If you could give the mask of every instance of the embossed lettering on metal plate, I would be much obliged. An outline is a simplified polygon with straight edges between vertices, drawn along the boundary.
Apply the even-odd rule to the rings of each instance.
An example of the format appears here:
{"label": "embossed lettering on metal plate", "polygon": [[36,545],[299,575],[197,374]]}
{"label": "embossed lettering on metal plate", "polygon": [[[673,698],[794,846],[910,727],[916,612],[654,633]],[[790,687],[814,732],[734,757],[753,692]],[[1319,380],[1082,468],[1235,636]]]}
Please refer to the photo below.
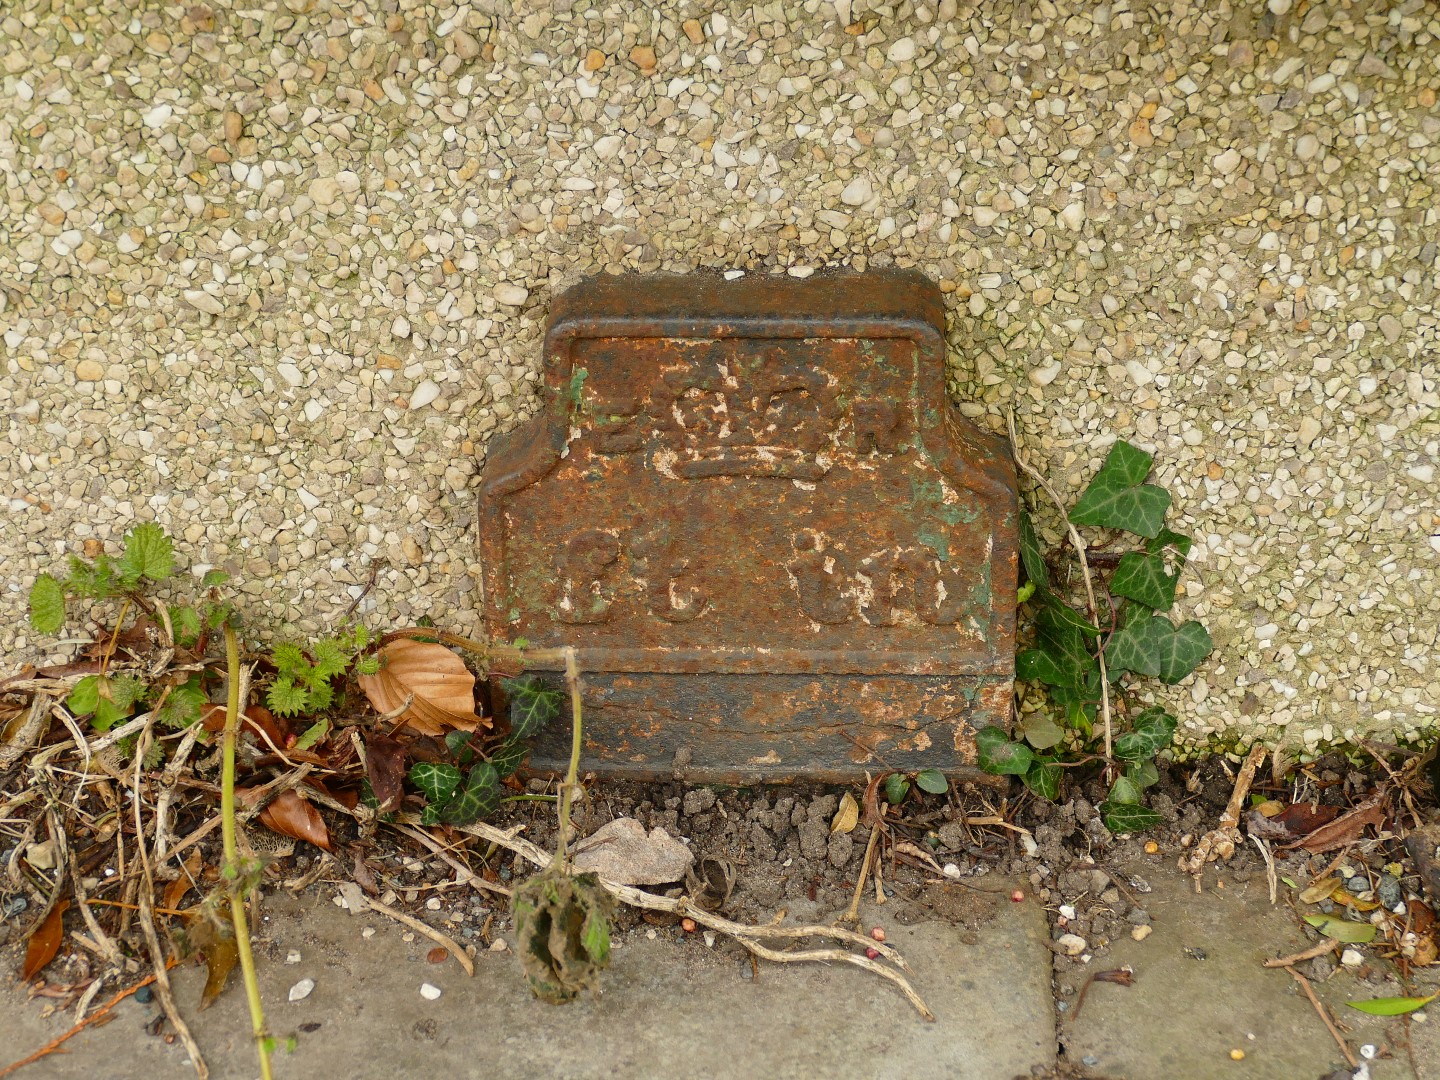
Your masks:
{"label": "embossed lettering on metal plate", "polygon": [[[1017,538],[1014,464],[1004,443],[965,419],[945,395],[943,313],[938,289],[918,274],[885,272],[798,280],[766,278],[727,282],[709,275],[591,278],[557,298],[545,342],[545,410],[489,448],[479,511],[487,631],[501,639],[577,646],[585,676],[585,767],[605,774],[728,781],[849,778],[881,767],[962,771],[974,760],[973,730],[1007,720],[1013,675]],[[561,730],[540,739],[531,767],[562,768],[569,735]]]}

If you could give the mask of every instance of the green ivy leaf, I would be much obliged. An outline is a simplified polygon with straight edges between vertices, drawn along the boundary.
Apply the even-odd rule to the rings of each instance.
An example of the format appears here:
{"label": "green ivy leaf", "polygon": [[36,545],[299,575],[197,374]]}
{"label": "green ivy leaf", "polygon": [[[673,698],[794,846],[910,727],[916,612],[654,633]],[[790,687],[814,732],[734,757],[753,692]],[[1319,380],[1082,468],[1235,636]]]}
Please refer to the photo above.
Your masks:
{"label": "green ivy leaf", "polygon": [[124,536],[124,552],[118,564],[122,577],[128,582],[133,583],[144,577],[156,582],[164,581],[172,574],[174,567],[173,543],[160,524],[147,522],[135,526]]}
{"label": "green ivy leaf", "polygon": [[442,763],[418,762],[411,767],[408,775],[411,782],[431,803],[439,804],[448,801],[457,789],[462,779],[462,772],[453,765]]}
{"label": "green ivy leaf", "polygon": [[267,704],[271,711],[280,716],[296,715],[305,710],[309,699],[309,694],[305,688],[296,685],[290,676],[278,676],[267,691]]}
{"label": "green ivy leaf", "polygon": [[1027,580],[1043,596],[1050,593],[1050,585],[1043,552],[1040,547],[1029,512],[1021,511],[1019,518],[1019,544],[1021,563]]}
{"label": "green ivy leaf", "polygon": [[510,777],[524,762],[528,753],[528,748],[522,740],[515,739],[512,735],[491,753],[488,759],[501,778]]}
{"label": "green ivy leaf", "polygon": [[79,680],[66,698],[66,706],[72,714],[78,717],[89,715],[95,712],[99,702],[101,677],[96,675],[89,675]]}
{"label": "green ivy leaf", "polygon": [[1106,648],[1106,657],[1112,679],[1127,670],[1142,675],[1157,676],[1167,683],[1178,682],[1192,672],[1213,648],[1213,642],[1207,630],[1197,621],[1191,620],[1176,628],[1163,614],[1149,617],[1132,618],[1112,636]]}
{"label": "green ivy leaf", "polygon": [[560,689],[548,686],[536,676],[527,675],[507,680],[502,684],[510,697],[510,711],[511,733],[515,738],[525,739],[534,736],[559,715],[564,696]]}
{"label": "green ivy leaf", "polygon": [[997,727],[987,726],[976,732],[977,759],[980,769],[993,774],[1023,776],[1028,770],[1033,759],[1030,749],[1022,743],[1012,741],[1004,731]]}
{"label": "green ivy leaf", "polygon": [[1122,529],[1149,538],[1156,537],[1163,527],[1164,516],[1171,500],[1170,493],[1160,486],[1143,484],[1152,464],[1153,456],[1120,439],[1113,445],[1103,465],[1069,514],[1070,523],[1113,529]]}
{"label": "green ivy leaf", "polygon": [[447,733],[445,737],[445,743],[448,750],[460,766],[464,767],[474,760],[476,755],[472,742],[472,732],[455,729]]}
{"label": "green ivy leaf", "polygon": [[892,806],[900,805],[910,790],[910,782],[900,773],[890,773],[887,777],[885,783],[886,798]]}
{"label": "green ivy leaf", "polygon": [[1051,801],[1058,800],[1064,770],[1058,765],[1051,762],[1035,759],[1023,777],[1024,785],[1037,795]]}
{"label": "green ivy leaf", "polygon": [[1018,728],[1028,744],[1039,751],[1049,749],[1060,743],[1064,737],[1064,731],[1046,712],[1036,711],[1022,715],[1018,723]]}
{"label": "green ivy leaf", "polygon": [[1142,792],[1139,786],[1127,776],[1122,775],[1116,778],[1109,793],[1107,804],[1114,805],[1137,805],[1141,802]]}
{"label": "green ivy leaf", "polygon": [[1149,808],[1135,804],[1118,804],[1107,800],[1098,807],[1107,829],[1116,834],[1137,832],[1156,826],[1164,820],[1159,813]]}
{"label": "green ivy leaf", "polygon": [[1128,551],[1121,559],[1108,585],[1113,595],[1127,597],[1158,611],[1168,611],[1173,605],[1180,576],[1179,571],[1167,573],[1164,555]]}
{"label": "green ivy leaf", "polygon": [[54,634],[62,628],[65,620],[65,604],[63,587],[57,578],[47,573],[42,573],[37,577],[29,596],[29,618],[32,628],[39,633]]}
{"label": "green ivy leaf", "polygon": [[192,606],[184,605],[168,607],[168,614],[175,644],[183,648],[189,648],[197,643],[202,629],[199,615]]}
{"label": "green ivy leaf", "polygon": [[1126,771],[1126,775],[1142,790],[1158,783],[1159,777],[1158,769],[1153,761],[1144,761],[1142,762],[1132,762]]}
{"label": "green ivy leaf", "polygon": [[1170,746],[1177,724],[1176,718],[1160,707],[1152,707],[1145,710],[1134,720],[1131,731],[1119,736],[1114,743],[1114,755],[1126,761],[1139,762],[1153,758],[1159,751]]}
{"label": "green ivy leaf", "polygon": [[421,814],[420,821],[423,826],[436,826],[442,824],[440,815],[442,807],[433,803],[429,803],[423,808]]}
{"label": "green ivy leaf", "polygon": [[949,782],[944,773],[937,769],[926,769],[917,773],[915,777],[915,785],[928,794],[938,795],[946,793],[949,789]]}
{"label": "green ivy leaf", "polygon": [[1053,657],[1043,649],[1028,649],[1017,654],[1015,663],[1016,677],[1022,680],[1039,682],[1052,686],[1062,686],[1068,683],[1067,675]]}
{"label": "green ivy leaf", "polygon": [[499,806],[502,794],[498,772],[489,763],[481,762],[471,769],[464,785],[442,809],[440,817],[442,822],[453,825],[469,825],[492,813]]}

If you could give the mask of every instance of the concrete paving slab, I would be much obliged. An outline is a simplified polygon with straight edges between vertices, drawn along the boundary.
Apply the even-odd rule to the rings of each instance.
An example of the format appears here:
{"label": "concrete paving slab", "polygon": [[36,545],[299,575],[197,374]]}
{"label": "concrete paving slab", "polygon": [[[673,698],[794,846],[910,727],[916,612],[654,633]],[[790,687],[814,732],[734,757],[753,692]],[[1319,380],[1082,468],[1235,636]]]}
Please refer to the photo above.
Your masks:
{"label": "concrete paving slab", "polygon": [[[1196,895],[1189,878],[1166,861],[1117,869],[1144,879],[1153,890],[1145,899],[1154,931],[1141,943],[1124,936],[1091,965],[1095,970],[1133,967],[1132,987],[1093,983],[1076,1019],[1061,1021],[1060,1038],[1066,1061],[1081,1063],[1114,1080],[1209,1080],[1222,1077],[1226,1080],[1316,1080],[1344,1062],[1338,1047],[1296,981],[1284,970],[1263,968],[1263,959],[1294,954],[1312,945],[1284,900],[1272,907],[1263,874],[1241,883],[1207,873],[1205,891]],[[1395,1057],[1371,1063],[1372,1080],[1415,1076],[1402,1048],[1403,1022],[1374,1019],[1345,1006],[1347,1001],[1401,994],[1398,984],[1370,984],[1342,970],[1314,988],[1353,1043],[1394,1048]],[[1428,1024],[1411,1024],[1420,1080],[1440,1080],[1440,1035],[1440,1009]],[[1234,1050],[1244,1051],[1242,1061],[1231,1058]]]}
{"label": "concrete paving slab", "polygon": [[[599,1078],[783,1078],[852,1077],[965,1080],[1008,1078],[1054,1062],[1055,1051],[1048,937],[1044,913],[1035,901],[1013,904],[1001,895],[968,927],[933,920],[906,927],[879,916],[916,971],[915,983],[939,1018],[926,1024],[889,985],[848,966],[761,965],[759,980],[748,979],[749,963],[719,946],[713,951],[675,929],[629,933],[605,977],[603,994],[563,1007],[545,1006],[528,996],[512,953],[480,953],[474,980],[454,963],[428,964],[429,940],[402,941],[402,929],[376,915],[349,917],[325,898],[269,899],[260,981],[276,1033],[302,1032],[295,1054],[277,1057],[277,1076],[344,1077],[348,1080],[394,1080],[395,1076]],[[184,1051],[142,1031],[159,1006],[128,1001],[116,1008],[116,1021],[71,1039],[66,1055],[54,1055],[16,1075],[37,1080],[180,1080],[193,1074]],[[240,987],[233,985],[211,1011],[195,1014],[203,972],[189,965],[174,972],[178,996],[216,1080],[246,1080],[256,1074]],[[41,1019],[41,1005],[11,986],[0,993],[1,1059],[18,1058],[68,1028],[70,1016]],[[288,988],[306,977],[315,980],[315,991],[300,1003],[287,1003]],[[434,1002],[419,994],[425,981],[443,990]],[[299,964],[284,963],[291,949],[301,953]]]}

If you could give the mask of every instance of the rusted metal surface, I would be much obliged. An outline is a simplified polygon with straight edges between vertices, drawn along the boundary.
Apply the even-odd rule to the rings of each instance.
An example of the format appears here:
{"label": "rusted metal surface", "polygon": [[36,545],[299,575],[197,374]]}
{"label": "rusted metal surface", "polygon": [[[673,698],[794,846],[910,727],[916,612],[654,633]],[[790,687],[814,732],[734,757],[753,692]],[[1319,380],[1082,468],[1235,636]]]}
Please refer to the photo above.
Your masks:
{"label": "rusted metal surface", "polygon": [[[727,282],[710,275],[592,278],[556,299],[545,344],[546,407],[542,414],[491,445],[481,488],[480,525],[488,631],[497,639],[576,645],[586,677],[586,768],[605,774],[741,782],[805,777],[842,780],[879,767],[963,770],[974,759],[974,728],[1007,720],[1013,671],[1017,535],[1014,465],[1006,445],[965,419],[944,393],[943,311],[937,288],[916,273],[872,273],[805,280],[766,278]],[[532,768],[560,769],[568,752],[565,732],[554,732],[536,747]]]}

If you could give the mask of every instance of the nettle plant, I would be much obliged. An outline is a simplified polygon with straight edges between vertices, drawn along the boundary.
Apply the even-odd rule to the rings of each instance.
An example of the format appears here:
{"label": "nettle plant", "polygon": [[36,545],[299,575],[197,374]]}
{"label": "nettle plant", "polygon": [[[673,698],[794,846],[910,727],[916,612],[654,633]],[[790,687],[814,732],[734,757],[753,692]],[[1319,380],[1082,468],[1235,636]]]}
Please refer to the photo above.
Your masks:
{"label": "nettle plant", "polygon": [[[1026,580],[1019,594],[1028,618],[1022,637],[1030,644],[1016,655],[1016,677],[1044,688],[1041,707],[1020,711],[1015,727],[1016,740],[996,726],[977,732],[979,765],[987,772],[1019,776],[1034,793],[1051,800],[1058,798],[1064,767],[1102,761],[1110,792],[1099,808],[1106,826],[1114,832],[1133,832],[1160,823],[1160,815],[1143,804],[1144,790],[1158,781],[1155,756],[1171,744],[1178,721],[1162,707],[1127,708],[1137,679],[1148,676],[1173,685],[1192,673],[1214,647],[1203,624],[1193,619],[1177,625],[1169,617],[1192,540],[1163,526],[1172,496],[1163,488],[1146,482],[1154,460],[1150,454],[1119,440],[1068,516],[1071,546],[1080,546],[1076,525],[1137,535],[1145,542],[1130,550],[1086,543],[1080,581],[1054,582],[1028,513],[1020,516],[1020,555]],[[1109,717],[1112,694],[1129,722],[1096,728]],[[1091,571],[1108,570],[1107,577],[1091,581]]]}
{"label": "nettle plant", "polygon": [[199,720],[207,700],[199,671],[149,682],[134,671],[111,671],[111,664],[118,645],[139,628],[139,619],[126,627],[126,619],[133,611],[152,625],[160,624],[176,648],[203,653],[207,639],[232,619],[232,606],[218,598],[215,591],[229,576],[213,569],[199,583],[207,595],[169,603],[146,595],[173,576],[175,563],[172,540],[158,523],[145,523],[134,526],[123,538],[123,554],[118,558],[102,553],[91,559],[70,555],[68,576],[40,573],[29,595],[29,622],[38,633],[57,634],[66,623],[68,603],[120,601],[113,628],[96,655],[101,671],[78,680],[66,700],[67,709],[78,718],[88,717],[95,730],[105,731],[135,713],[141,706],[159,704],[157,719],[168,727],[183,728]]}

